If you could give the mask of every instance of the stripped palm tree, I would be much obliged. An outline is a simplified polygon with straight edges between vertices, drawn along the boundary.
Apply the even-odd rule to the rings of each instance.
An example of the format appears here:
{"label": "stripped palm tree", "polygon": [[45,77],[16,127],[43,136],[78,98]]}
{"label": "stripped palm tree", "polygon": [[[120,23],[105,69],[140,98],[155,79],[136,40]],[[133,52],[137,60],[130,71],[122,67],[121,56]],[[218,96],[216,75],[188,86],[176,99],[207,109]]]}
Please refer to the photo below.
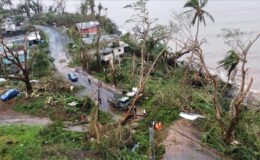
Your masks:
{"label": "stripped palm tree", "polygon": [[[205,14],[208,17],[214,22],[214,19],[212,15],[211,15],[206,11],[203,8],[207,5],[208,1],[209,0],[189,0],[185,3],[184,8],[191,8],[191,9],[184,12],[181,14],[189,14],[193,13],[194,15],[192,19],[191,24],[194,26],[196,23],[197,21],[197,29],[195,37],[195,40],[198,44],[198,40],[199,26],[202,21],[206,27],[206,25]],[[187,68],[185,72],[184,77],[181,83],[183,85],[186,80],[186,77],[188,73],[188,71],[190,67],[193,60],[193,51],[192,54],[188,63]]]}
{"label": "stripped palm tree", "polygon": [[232,79],[234,79],[237,72],[237,68],[240,60],[239,56],[236,52],[236,51],[231,49],[227,52],[227,56],[222,60],[218,62],[221,65],[217,68],[222,67],[227,71],[227,75],[228,77],[227,82],[223,88],[222,87],[221,95],[224,92],[230,80],[231,80],[232,83]]}
{"label": "stripped palm tree", "polygon": [[227,72],[228,80],[229,80],[232,74],[233,75],[235,74],[240,60],[239,56],[236,52],[235,50],[230,50],[226,53],[229,54],[222,60],[218,62],[221,65],[218,67],[223,67],[226,71],[227,69],[228,74]]}
{"label": "stripped palm tree", "polygon": [[196,37],[195,37],[197,41],[197,39],[199,31],[199,25],[202,21],[205,26],[206,26],[205,14],[213,23],[214,21],[214,20],[213,16],[203,9],[207,4],[208,2],[208,0],[189,0],[189,1],[185,3],[184,8],[191,8],[191,10],[188,10],[182,13],[185,14],[194,13],[194,15],[192,21],[191,20],[192,25],[195,25],[197,20],[197,28]]}
{"label": "stripped palm tree", "polygon": [[89,7],[89,1],[86,0],[82,2],[80,6],[80,10],[81,14],[83,14],[88,15]]}
{"label": "stripped palm tree", "polygon": [[101,16],[101,12],[103,8],[102,4],[100,3],[99,2],[98,9],[98,16],[100,17]]}

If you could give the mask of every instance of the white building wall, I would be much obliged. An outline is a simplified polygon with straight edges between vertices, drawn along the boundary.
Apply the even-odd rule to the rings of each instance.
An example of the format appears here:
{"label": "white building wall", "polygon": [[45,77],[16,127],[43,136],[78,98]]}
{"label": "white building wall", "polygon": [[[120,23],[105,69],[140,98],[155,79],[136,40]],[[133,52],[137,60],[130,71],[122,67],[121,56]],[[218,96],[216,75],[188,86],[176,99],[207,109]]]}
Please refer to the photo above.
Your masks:
{"label": "white building wall", "polygon": [[109,61],[109,60],[113,59],[113,53],[111,53],[107,55],[102,55],[101,58],[101,60],[105,61]]}

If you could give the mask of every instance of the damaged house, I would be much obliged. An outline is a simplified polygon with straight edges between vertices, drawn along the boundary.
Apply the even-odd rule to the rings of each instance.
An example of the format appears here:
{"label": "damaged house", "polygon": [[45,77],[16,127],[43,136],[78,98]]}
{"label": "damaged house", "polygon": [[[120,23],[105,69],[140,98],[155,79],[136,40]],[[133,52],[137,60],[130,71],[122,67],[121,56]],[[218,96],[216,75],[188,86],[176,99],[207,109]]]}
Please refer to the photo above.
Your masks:
{"label": "damaged house", "polygon": [[79,31],[82,36],[86,36],[93,35],[97,34],[98,30],[99,25],[100,26],[99,22],[95,21],[89,21],[91,22],[87,22],[77,23],[75,26],[78,31]]}
{"label": "damaged house", "polygon": [[116,42],[110,43],[106,48],[101,51],[101,60],[105,62],[107,62],[113,59],[118,59],[123,55],[128,52],[129,46],[129,45],[122,41],[118,41]]}

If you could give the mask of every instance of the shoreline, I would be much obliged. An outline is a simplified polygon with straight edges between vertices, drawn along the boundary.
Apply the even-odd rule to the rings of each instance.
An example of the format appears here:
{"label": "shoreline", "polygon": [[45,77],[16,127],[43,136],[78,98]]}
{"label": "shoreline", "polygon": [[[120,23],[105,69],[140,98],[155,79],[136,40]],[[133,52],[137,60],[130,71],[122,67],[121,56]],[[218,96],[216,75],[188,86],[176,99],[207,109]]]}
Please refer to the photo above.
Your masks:
{"label": "shoreline", "polygon": [[[228,79],[225,72],[217,69],[215,68],[216,69],[207,66],[211,74],[216,75],[220,81],[230,84],[234,89],[232,92],[232,99],[236,94],[237,96],[237,91],[238,91],[240,87],[240,83],[237,79],[235,82],[229,82],[227,81]],[[260,90],[255,89],[251,87],[248,94],[247,94],[245,98],[245,102],[243,102],[248,104],[245,104],[253,107],[260,108]],[[181,67],[185,66],[188,62],[188,60],[182,58],[177,61]],[[198,72],[199,71],[199,67],[197,63],[193,63],[192,62],[191,67]],[[245,85],[249,84],[246,81]]]}
{"label": "shoreline", "polygon": [[[246,104],[256,107],[258,107],[259,109],[260,105],[260,90],[255,89],[252,87],[251,87],[248,94],[247,94],[245,98],[246,98],[246,102],[244,103],[248,103]],[[214,69],[216,70],[210,69],[209,69],[211,73],[217,76],[222,82],[227,83],[233,86],[231,87],[234,87],[235,91],[234,89],[234,93],[236,96],[236,91],[240,89],[240,83],[237,79],[235,82],[228,82],[226,74],[222,71],[222,73],[220,70]],[[246,85],[248,85],[247,81],[245,84]]]}

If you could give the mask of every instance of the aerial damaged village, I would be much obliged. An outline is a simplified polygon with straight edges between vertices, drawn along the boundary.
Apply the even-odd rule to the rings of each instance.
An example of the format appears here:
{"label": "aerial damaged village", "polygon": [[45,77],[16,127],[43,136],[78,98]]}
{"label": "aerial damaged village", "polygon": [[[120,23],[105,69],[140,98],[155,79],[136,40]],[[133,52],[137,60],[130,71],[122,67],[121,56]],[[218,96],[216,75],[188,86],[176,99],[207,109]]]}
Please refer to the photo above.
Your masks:
{"label": "aerial damaged village", "polygon": [[[250,19],[250,13],[260,13],[259,1],[249,2],[245,0],[238,1],[190,0],[173,1],[155,0],[128,0],[122,1],[108,0],[0,0],[0,160],[197,160],[260,160],[260,83],[258,79],[260,55],[260,14],[255,15],[255,19]],[[239,16],[241,21],[234,21]],[[247,23],[246,29],[242,27]]]}

